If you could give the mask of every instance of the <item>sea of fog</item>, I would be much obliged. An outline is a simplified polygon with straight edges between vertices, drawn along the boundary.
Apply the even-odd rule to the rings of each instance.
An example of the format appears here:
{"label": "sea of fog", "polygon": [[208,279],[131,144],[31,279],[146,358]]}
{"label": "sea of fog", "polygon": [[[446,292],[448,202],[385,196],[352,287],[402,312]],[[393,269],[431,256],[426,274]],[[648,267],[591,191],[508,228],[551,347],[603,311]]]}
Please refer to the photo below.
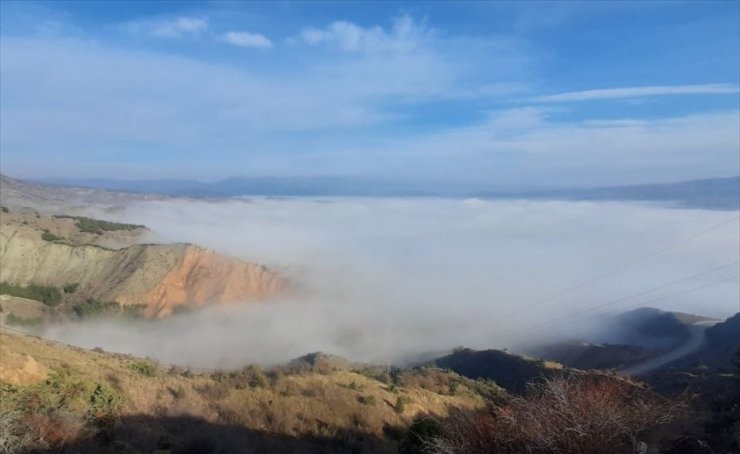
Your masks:
{"label": "sea of fog", "polygon": [[135,203],[116,215],[118,220],[148,225],[154,233],[147,241],[196,243],[228,255],[274,267],[290,278],[296,290],[288,297],[268,303],[220,307],[159,321],[129,324],[102,322],[56,326],[44,334],[49,337],[85,347],[99,347],[196,367],[238,367],[249,363],[276,364],[316,350],[337,354],[357,361],[402,363],[459,346],[514,349],[533,340],[562,339],[604,329],[598,315],[644,305],[723,318],[738,311],[739,287],[738,279],[740,254],[738,212],[677,209],[648,204],[610,202],[502,201],[408,198],[247,198],[218,201],[169,200]]}

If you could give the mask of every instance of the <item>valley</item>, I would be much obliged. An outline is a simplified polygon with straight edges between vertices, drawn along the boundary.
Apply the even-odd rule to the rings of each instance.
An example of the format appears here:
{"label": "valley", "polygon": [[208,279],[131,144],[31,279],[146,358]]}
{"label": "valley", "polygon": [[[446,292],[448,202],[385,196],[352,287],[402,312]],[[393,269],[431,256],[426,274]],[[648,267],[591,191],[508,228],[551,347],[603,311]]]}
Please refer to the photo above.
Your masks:
{"label": "valley", "polygon": [[[332,339],[326,352],[308,353],[322,343],[296,326],[295,344],[275,314],[312,321],[351,309],[331,300],[326,308],[315,302],[317,287],[308,285],[305,272],[272,268],[189,243],[161,242],[161,235],[142,224],[119,221],[136,199],[116,206],[122,198],[112,193],[85,193],[90,203],[84,210],[66,204],[46,188],[11,180],[13,198],[0,197],[4,205],[0,218],[0,410],[3,426],[0,445],[5,452],[308,452],[442,453],[448,446],[468,446],[461,452],[481,452],[464,443],[475,440],[482,446],[513,446],[511,453],[546,442],[568,452],[567,423],[589,426],[579,445],[606,446],[609,452],[631,452],[636,438],[655,452],[680,453],[682,444],[708,441],[720,449],[733,446],[733,426],[725,421],[738,411],[735,407],[711,410],[736,394],[732,358],[738,347],[736,316],[726,321],[687,313],[645,308],[602,315],[595,326],[603,328],[535,340],[511,353],[492,343],[485,349],[461,348],[441,350],[431,342],[398,355],[406,360],[370,361],[336,355],[331,345],[359,346],[361,353],[376,341],[377,327],[357,328],[358,313],[322,334]],[[554,422],[552,411],[573,412],[570,422]],[[568,409],[557,410],[553,400],[568,394]],[[88,213],[111,213],[110,221],[88,217]],[[699,397],[689,403],[680,395],[689,389]],[[476,425],[497,428],[493,431],[475,432]],[[554,424],[544,432],[531,424]],[[260,364],[249,361],[259,350]]]}

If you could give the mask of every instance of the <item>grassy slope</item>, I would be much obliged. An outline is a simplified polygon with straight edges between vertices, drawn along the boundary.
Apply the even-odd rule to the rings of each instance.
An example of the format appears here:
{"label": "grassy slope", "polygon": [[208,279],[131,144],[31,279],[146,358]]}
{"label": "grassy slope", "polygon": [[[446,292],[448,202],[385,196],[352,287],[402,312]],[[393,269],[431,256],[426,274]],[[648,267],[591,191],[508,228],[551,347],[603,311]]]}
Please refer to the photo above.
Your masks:
{"label": "grassy slope", "polygon": [[[137,452],[150,452],[162,443],[182,448],[193,441],[193,427],[197,426],[199,436],[225,450],[241,445],[248,439],[265,449],[297,449],[309,451],[328,445],[331,452],[352,449],[395,452],[397,435],[419,414],[446,415],[450,408],[481,408],[485,400],[464,385],[433,391],[417,386],[393,386],[352,371],[315,371],[267,373],[248,371],[237,374],[210,374],[192,375],[138,358],[80,349],[36,338],[4,332],[0,336],[0,379],[4,418],[15,415],[11,422],[19,425],[19,433],[32,435],[27,445],[50,449],[71,446],[92,452],[104,445],[133,448]],[[394,408],[400,396],[408,402],[400,415]],[[103,417],[96,416],[95,405],[104,407]],[[454,374],[438,372],[447,380],[456,379]]]}

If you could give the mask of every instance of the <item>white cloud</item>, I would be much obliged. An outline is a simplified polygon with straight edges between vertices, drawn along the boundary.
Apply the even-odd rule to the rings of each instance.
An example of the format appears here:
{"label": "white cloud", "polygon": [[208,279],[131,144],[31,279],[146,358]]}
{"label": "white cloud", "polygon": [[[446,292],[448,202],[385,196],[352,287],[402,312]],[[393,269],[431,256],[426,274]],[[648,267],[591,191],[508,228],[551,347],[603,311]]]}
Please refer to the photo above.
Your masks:
{"label": "white cloud", "polygon": [[126,25],[126,29],[133,33],[139,33],[162,38],[180,38],[186,36],[196,36],[206,31],[208,27],[208,20],[204,18],[179,17],[171,20],[149,21],[133,22]]}
{"label": "white cloud", "polygon": [[383,175],[389,178],[408,178],[410,168],[414,174],[443,180],[457,177],[469,187],[476,186],[482,189],[512,186],[597,186],[662,182],[736,174],[740,164],[740,111],[725,111],[656,119],[618,119],[607,121],[558,121],[553,119],[551,110],[540,108],[519,108],[492,113],[477,125],[454,128],[420,137],[391,139],[372,148],[350,148],[327,157],[325,161],[345,163],[341,170],[348,171],[351,165],[351,156],[374,156],[364,163],[364,170],[370,174]]}
{"label": "white cloud", "polygon": [[[86,165],[97,168],[101,162],[119,169],[132,163],[121,158],[132,148],[145,146],[163,158],[176,156],[183,169],[190,168],[186,161],[208,149],[220,155],[222,164],[270,174],[293,162],[329,151],[341,141],[346,146],[347,128],[369,127],[406,114],[392,109],[401,102],[405,108],[417,100],[445,100],[475,91],[469,79],[474,73],[460,71],[460,67],[472,67],[479,54],[485,53],[491,61],[499,61],[497,71],[511,66],[509,55],[519,55],[517,46],[504,41],[492,51],[487,42],[438,42],[433,46],[422,46],[405,53],[374,53],[346,59],[311,55],[286,70],[242,60],[235,64],[220,64],[159,52],[134,51],[87,40],[3,38],[0,82],[3,95],[3,133],[0,137],[4,149],[18,151],[4,153],[4,163],[19,171],[18,162],[41,173],[56,173],[62,167],[85,162],[73,169],[76,174],[87,173]],[[71,150],[68,154],[87,158],[66,160],[61,152],[46,159],[47,170],[39,169],[35,155],[48,156],[48,149]],[[316,137],[306,136],[297,141],[291,134],[316,131]],[[133,173],[163,171],[150,165]],[[316,172],[314,164],[304,163],[306,173]],[[49,134],[33,134],[41,123]],[[281,153],[289,153],[291,157],[279,164]],[[488,87],[502,79],[486,78]],[[285,50],[304,53],[302,48]],[[215,159],[212,169],[220,166]]]}
{"label": "white cloud", "polygon": [[[289,276],[298,290],[283,300],[242,306],[231,311],[212,311],[138,325],[89,324],[55,325],[47,335],[69,343],[131,353],[202,367],[239,367],[248,362],[277,363],[320,349],[361,361],[398,362],[415,355],[447,350],[463,344],[475,348],[514,347],[518,341],[563,332],[570,335],[589,326],[586,316],[552,324],[579,309],[603,304],[738,260],[737,221],[562,297],[534,306],[542,299],[678,241],[734,216],[730,212],[682,210],[636,204],[499,201],[436,199],[370,199],[350,198],[273,200],[258,198],[217,202],[174,200],[136,204],[117,212],[123,221],[147,224],[162,240],[195,242],[236,257],[268,264]],[[662,308],[723,317],[737,312],[738,282],[726,282],[721,285],[653,303]],[[605,308],[616,311],[645,301],[737,275],[735,266]],[[545,322],[548,329],[531,328]]]}
{"label": "white cloud", "polygon": [[269,48],[273,45],[272,41],[262,34],[236,31],[225,32],[221,37],[222,41],[241,47],[256,48]]}
{"label": "white cloud", "polygon": [[570,102],[585,101],[603,99],[614,99],[669,95],[689,95],[712,94],[732,94],[740,92],[740,86],[729,84],[704,84],[702,85],[653,86],[618,88],[599,89],[571,92],[537,97],[532,99],[534,102]]}
{"label": "white cloud", "polygon": [[[663,119],[628,118],[554,121],[554,104],[499,110],[459,127],[447,129],[439,125],[423,129],[392,126],[391,134],[382,128],[397,119],[424,122],[425,109],[418,102],[442,103],[470,96],[490,101],[492,94],[523,89],[510,81],[522,79],[527,66],[527,50],[512,40],[489,41],[405,31],[424,28],[405,18],[390,30],[361,28],[357,39],[345,36],[340,41],[354,54],[328,54],[288,46],[282,50],[303,55],[290,69],[242,58],[236,63],[217,63],[156,52],[135,51],[86,40],[8,37],[2,40],[0,80],[3,96],[1,141],[6,172],[38,176],[119,174],[123,168],[132,178],[161,176],[215,178],[231,174],[310,174],[374,176],[393,178],[458,179],[490,186],[510,184],[616,184],[725,175],[738,168],[738,112],[730,111]],[[152,159],[170,162],[166,169],[145,163]],[[366,37],[366,30],[380,30],[381,39]],[[203,150],[209,150],[214,159],[203,162]],[[494,104],[481,104],[481,110],[489,110]],[[379,49],[409,49],[400,53]],[[491,65],[479,65],[484,57]],[[395,44],[382,41],[392,36]],[[46,134],[37,134],[41,124]]]}
{"label": "white cloud", "polygon": [[391,28],[386,30],[378,26],[369,27],[365,28],[347,21],[337,21],[322,29],[316,28],[304,28],[299,35],[303,42],[312,46],[325,45],[347,52],[364,52],[368,53],[385,52],[408,52],[418,47],[422,41],[431,37],[433,32],[424,25],[416,22],[409,16],[401,16],[393,20]]}

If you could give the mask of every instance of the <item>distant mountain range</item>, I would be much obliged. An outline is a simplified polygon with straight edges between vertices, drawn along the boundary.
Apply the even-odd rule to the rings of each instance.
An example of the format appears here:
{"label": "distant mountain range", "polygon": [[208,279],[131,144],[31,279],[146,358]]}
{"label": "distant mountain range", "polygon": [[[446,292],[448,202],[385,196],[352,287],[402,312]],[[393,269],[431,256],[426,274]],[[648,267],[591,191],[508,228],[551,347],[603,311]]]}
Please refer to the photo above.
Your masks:
{"label": "distant mountain range", "polygon": [[556,189],[514,193],[485,192],[476,195],[486,198],[506,198],[589,201],[593,200],[656,201],[672,203],[683,207],[728,210],[740,210],[740,176],[730,177],[694,180],[676,183],[664,184],[653,184],[582,189]]}
{"label": "distant mountain range", "polygon": [[191,180],[109,180],[105,179],[57,180],[43,180],[36,183],[51,185],[87,187],[132,193],[195,197],[270,196],[350,196],[383,197],[403,196],[408,197],[474,197],[494,199],[561,200],[588,201],[651,201],[667,203],[681,207],[726,210],[740,210],[740,176],[720,178],[702,179],[675,183],[587,188],[543,189],[527,191],[481,191],[473,192],[440,185],[424,185],[390,181],[341,177],[236,177],[208,183]]}
{"label": "distant mountain range", "polygon": [[64,179],[38,180],[37,183],[58,185],[87,187],[117,191],[191,197],[273,196],[365,196],[369,197],[416,196],[444,196],[443,191],[425,190],[406,183],[368,179],[341,177],[234,177],[212,182],[203,182],[192,180],[119,180],[97,179]]}

